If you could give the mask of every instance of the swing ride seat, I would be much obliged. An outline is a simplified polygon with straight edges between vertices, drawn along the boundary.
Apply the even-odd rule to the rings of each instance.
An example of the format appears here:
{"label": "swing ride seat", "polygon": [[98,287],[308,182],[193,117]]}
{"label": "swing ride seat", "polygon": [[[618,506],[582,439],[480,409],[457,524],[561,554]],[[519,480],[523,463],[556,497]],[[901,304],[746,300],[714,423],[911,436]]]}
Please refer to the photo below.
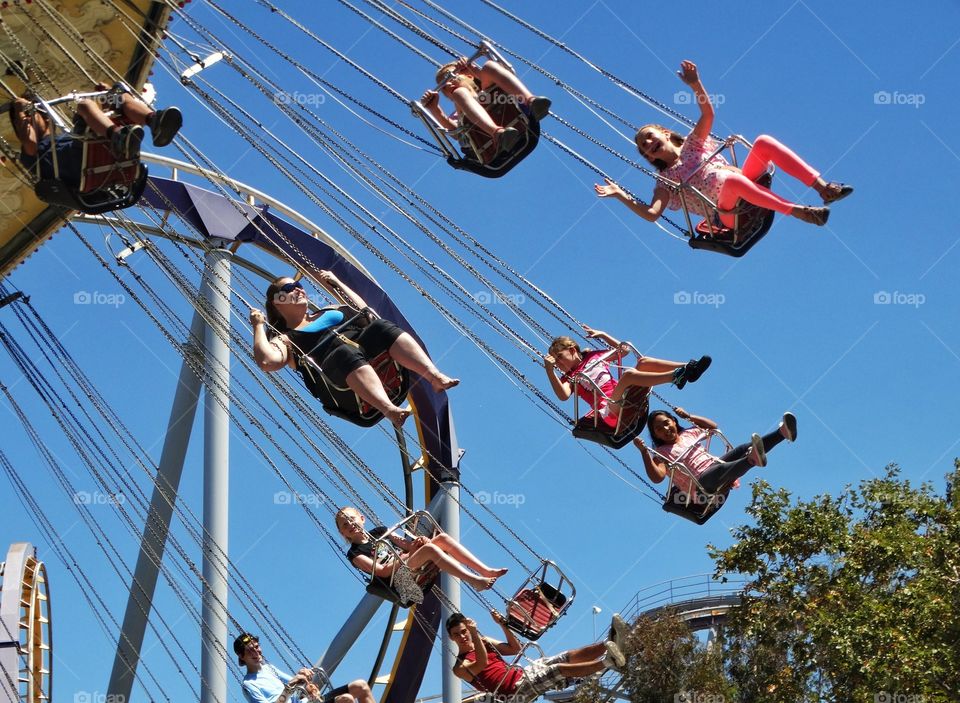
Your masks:
{"label": "swing ride seat", "polygon": [[[389,580],[371,574],[366,589],[367,593],[406,608],[422,603],[424,592],[432,588],[435,584],[440,572],[434,563],[428,562],[415,571],[404,565],[394,571]],[[415,536],[433,537],[440,531],[440,527],[431,514],[423,510],[415,512],[383,532],[374,542],[385,546],[392,554],[392,559],[399,561],[399,551],[389,538],[398,532],[411,533]]]}
{"label": "swing ride seat", "polygon": [[[526,639],[533,641],[538,639],[564,615],[573,602],[576,591],[572,584],[554,562],[546,560],[527,579],[517,592],[506,604],[507,627]],[[549,571],[556,571],[556,586],[547,582]],[[569,586],[569,595],[564,592],[565,586]]]}
{"label": "swing ride seat", "polygon": [[[69,178],[41,177],[39,160],[37,164],[35,192],[38,199],[49,204],[94,215],[131,207],[141,199],[147,183],[148,169],[139,159],[118,159],[110,147],[110,139],[95,135],[79,114],[74,115],[72,128],[53,106],[84,98],[103,101],[131,90],[124,84],[118,83],[112,89],[87,93],[75,93],[46,101],[40,99],[39,108],[46,113],[53,126],[49,156],[54,174],[59,173],[57,158],[58,133],[72,140],[80,141],[82,148],[79,174],[70,173]],[[113,124],[118,127],[130,125],[130,121],[121,115],[108,113]]]}
{"label": "swing ride seat", "polygon": [[528,111],[526,106],[518,105],[516,98],[505,93],[495,85],[480,93],[480,101],[493,121],[504,128],[511,127],[519,131],[521,138],[511,150],[500,153],[494,139],[467,120],[452,134],[457,138],[463,152],[462,156],[449,156],[447,160],[450,165],[459,170],[466,170],[486,178],[498,178],[506,174],[535,149],[539,141],[540,124]]}
{"label": "swing ride seat", "polygon": [[39,179],[34,189],[36,195],[42,202],[91,215],[100,214],[130,207],[140,200],[147,184],[148,172],[147,166],[138,160],[118,161],[110,151],[106,140],[95,139],[83,141],[83,164],[79,187],[74,187],[61,180],[50,178]]}
{"label": "swing ride seat", "polygon": [[[775,212],[742,201],[738,202],[737,228],[733,229],[723,226],[717,217],[712,223],[706,219],[696,225],[694,235],[687,240],[690,248],[706,250],[734,257],[742,257],[768,232],[773,223]],[[767,170],[756,181],[758,185],[769,188],[772,183],[773,174]]]}
{"label": "swing ride seat", "polygon": [[[669,486],[662,507],[664,511],[691,521],[699,525],[705,524],[724,504],[732,486],[728,484],[713,492],[706,490],[695,475],[683,463],[685,457],[693,451],[694,447],[702,443],[705,451],[709,452],[711,442],[715,437],[724,444],[724,455],[731,450],[733,446],[719,430],[715,429],[709,431],[699,440],[686,449],[680,456],[673,460],[652,449],[650,451],[669,466]],[[688,489],[678,486],[675,477],[675,472],[682,472]]]}
{"label": "swing ride seat", "polygon": [[[430,564],[430,568],[424,567],[415,572],[403,567],[406,571],[405,575],[399,576],[403,572],[399,571],[390,582],[375,576],[366,587],[366,593],[406,608],[422,603],[423,597],[423,592],[433,588],[440,571]],[[398,576],[405,582],[402,586],[395,581]]]}
{"label": "swing ride seat", "polygon": [[649,387],[632,386],[622,397],[621,408],[616,428],[606,424],[597,412],[592,412],[577,421],[572,431],[574,437],[598,443],[613,449],[619,449],[628,444],[641,433],[646,423],[649,410]]}
{"label": "swing ride seat", "polygon": [[[375,426],[384,416],[381,412],[361,399],[350,388],[341,388],[334,386],[328,381],[318,396],[321,400],[323,409],[329,414],[365,428]],[[391,402],[397,405],[405,401],[410,385],[409,372],[390,357],[388,352],[383,352],[369,362],[378,375]]]}
{"label": "swing ride seat", "polygon": [[698,487],[693,493],[688,493],[676,486],[672,485],[662,505],[664,511],[684,518],[700,525],[705,524],[723,505],[729,492],[729,487],[717,493],[710,494]]}
{"label": "swing ride seat", "polygon": [[[363,400],[351,388],[338,386],[326,376],[317,364],[311,362],[302,373],[309,392],[320,400],[324,410],[329,414],[365,428],[374,426],[383,418],[383,414]],[[410,387],[410,376],[408,371],[402,367],[389,355],[388,351],[384,351],[368,361],[380,380],[388,397],[393,404],[398,405],[405,401]],[[348,306],[339,306],[344,315],[344,322],[331,331],[338,334],[343,329],[351,325],[361,317],[372,319],[368,315],[369,309],[359,312]]]}

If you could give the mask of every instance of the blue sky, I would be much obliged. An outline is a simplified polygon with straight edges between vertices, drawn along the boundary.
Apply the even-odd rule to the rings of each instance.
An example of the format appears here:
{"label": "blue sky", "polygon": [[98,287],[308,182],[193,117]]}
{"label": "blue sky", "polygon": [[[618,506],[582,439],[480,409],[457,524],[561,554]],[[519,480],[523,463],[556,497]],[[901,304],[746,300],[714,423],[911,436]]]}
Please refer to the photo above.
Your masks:
{"label": "blue sky", "polygon": [[[512,2],[512,10],[670,106],[692,115],[684,87],[674,72],[682,59],[693,59],[717,105],[716,132],[777,136],[830,178],[856,185],[854,196],[834,206],[829,226],[820,229],[781,217],[766,238],[741,261],[690,249],[616,204],[593,197],[594,175],[545,142],[507,177],[492,182],[452,170],[439,160],[357,120],[328,98],[315,111],[576,316],[657,356],[682,360],[709,353],[715,364],[699,383],[663,393],[674,403],[717,420],[735,444],[772,427],[785,409],[799,417],[799,441],[771,452],[769,468],[751,473],[804,498],[878,475],[888,462],[898,462],[907,479],[939,483],[960,451],[953,406],[960,379],[960,332],[956,324],[957,227],[953,204],[960,163],[954,78],[960,65],[960,11],[955,3],[930,3],[922,16],[878,3],[738,3],[736,13],[720,15],[715,3],[690,2],[677,9],[650,3],[576,3]],[[603,608],[602,621],[644,585],[711,569],[705,544],[727,545],[750,497],[746,486],[703,528],[676,519],[614,476],[526,397],[412,288],[376,260],[158,66],[155,77],[162,103],[180,105],[186,117],[184,134],[225,172],[303,211],[357,254],[415,325],[440,366],[464,379],[451,396],[467,487],[497,496],[494,511],[539,552],[563,564],[579,592],[572,612],[541,641],[548,652],[592,640],[591,605]],[[22,289],[156,460],[180,362],[176,353],[131,299],[113,305],[122,289],[66,230],[12,274],[6,285]],[[230,555],[310,657],[318,657],[360,594],[360,586],[299,508],[274,502],[282,485],[237,433],[231,442]],[[115,642],[101,632],[74,583],[8,487],[0,493],[0,542],[33,541],[48,564],[53,594],[57,697],[105,693]],[[116,576],[3,401],[4,449],[116,617],[122,617],[127,583]],[[284,3],[287,10],[403,94],[413,98],[429,85],[433,68],[337,3]],[[657,114],[579,63],[477,2],[450,2],[447,8],[636,124],[661,121]],[[309,160],[481,297],[489,292],[345,174],[223,63],[203,76],[245,105]],[[415,131],[419,128],[404,106],[252,3],[231,3],[239,17],[330,81]],[[291,92],[315,96],[317,88],[195,2],[187,11]],[[83,492],[98,490],[5,355],[0,374]],[[631,147],[546,79],[516,66],[533,91],[553,96],[555,112],[632,157]],[[381,431],[364,432],[332,419],[332,424],[396,491],[401,487],[396,452]],[[190,653],[198,652],[197,627],[165,585],[157,606]],[[505,588],[520,582],[519,566],[466,517],[463,540],[485,560],[513,567]],[[146,659],[171,699],[189,695],[187,685],[150,634]],[[95,502],[90,508],[131,564],[137,545],[109,505]],[[372,627],[335,677],[366,676],[381,633]],[[202,456],[198,430],[183,479],[183,501],[199,514]],[[189,321],[189,309],[146,257],[130,262]],[[594,152],[589,154],[641,197],[653,191],[650,179]],[[464,317],[547,392],[542,369]],[[815,194],[781,174],[774,190],[811,204]],[[578,150],[590,147],[548,119],[543,127]],[[83,230],[102,254],[120,245],[90,228]],[[439,667],[432,663],[422,694],[440,692]],[[637,452],[627,447],[619,456],[641,471]],[[500,528],[498,536],[519,555],[523,549]],[[494,630],[474,602],[466,610]],[[416,44],[436,59],[446,58],[435,46]],[[75,304],[82,291],[103,304]],[[290,268],[258,258],[280,274]],[[8,309],[0,320],[17,331]],[[191,36],[181,19],[172,31]]]}

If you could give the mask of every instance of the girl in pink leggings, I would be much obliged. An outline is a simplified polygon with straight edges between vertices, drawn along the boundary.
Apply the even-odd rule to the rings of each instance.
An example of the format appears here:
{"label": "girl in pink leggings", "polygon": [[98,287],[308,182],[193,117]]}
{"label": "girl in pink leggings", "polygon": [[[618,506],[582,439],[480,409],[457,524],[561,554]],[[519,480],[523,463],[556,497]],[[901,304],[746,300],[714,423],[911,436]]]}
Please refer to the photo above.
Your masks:
{"label": "girl in pink leggings", "polygon": [[[826,224],[830,208],[796,205],[754,182],[772,162],[783,171],[816,190],[826,205],[853,193],[853,188],[844,184],[825,181],[819,173],[788,148],[770,136],[762,135],[757,138],[741,169],[732,166],[719,154],[703,164],[719,145],[710,136],[714,118],[714,110],[698,74],[696,65],[689,61],[684,61],[678,74],[685,83],[692,88],[701,111],[700,119],[687,137],[659,125],[646,125],[637,132],[635,139],[639,152],[667,179],[683,182],[695,188],[717,205],[722,223],[732,229],[735,225],[735,209],[738,199],[817,225]],[[599,197],[613,196],[622,201],[634,212],[650,222],[657,221],[665,208],[676,210],[682,207],[680,193],[673,193],[665,185],[657,185],[650,205],[634,200],[618,185],[608,179],[606,185],[595,185],[596,192]],[[698,212],[708,219],[712,217],[711,208],[689,192],[686,199],[689,210]]]}

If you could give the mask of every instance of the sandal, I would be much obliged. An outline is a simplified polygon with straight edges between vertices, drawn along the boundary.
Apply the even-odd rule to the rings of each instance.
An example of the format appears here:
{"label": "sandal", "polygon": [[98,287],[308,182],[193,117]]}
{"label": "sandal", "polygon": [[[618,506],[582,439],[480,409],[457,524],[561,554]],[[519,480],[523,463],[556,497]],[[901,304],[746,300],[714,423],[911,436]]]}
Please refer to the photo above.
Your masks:
{"label": "sandal", "polygon": [[851,186],[843,183],[829,182],[822,189],[818,190],[824,204],[829,204],[840,200],[852,194],[855,189]]}
{"label": "sandal", "polygon": [[794,206],[791,215],[796,218],[807,223],[822,226],[826,224],[830,214],[829,207]]}

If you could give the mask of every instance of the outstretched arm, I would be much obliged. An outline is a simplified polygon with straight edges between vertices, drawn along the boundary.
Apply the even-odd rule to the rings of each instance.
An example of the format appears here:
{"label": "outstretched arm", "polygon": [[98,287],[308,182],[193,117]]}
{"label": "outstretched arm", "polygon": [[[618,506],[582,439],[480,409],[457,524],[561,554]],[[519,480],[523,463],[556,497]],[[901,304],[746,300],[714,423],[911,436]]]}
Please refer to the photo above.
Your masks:
{"label": "outstretched arm", "polygon": [[688,413],[682,408],[677,407],[675,410],[678,417],[688,420],[701,429],[714,430],[718,427],[717,423],[710,419],[700,416],[693,415]]}
{"label": "outstretched arm", "polygon": [[646,204],[631,197],[624,189],[609,178],[605,178],[606,185],[595,184],[595,191],[598,197],[613,197],[623,203],[635,214],[650,222],[655,222],[662,214],[669,200],[669,190],[664,186],[659,186],[655,189],[650,205]]}
{"label": "outstretched arm", "polygon": [[336,299],[340,302],[358,310],[362,310],[367,307],[365,300],[358,294],[341,281],[330,271],[326,270],[321,270],[317,277],[320,284]]}
{"label": "outstretched arm", "polygon": [[611,348],[616,348],[620,346],[620,341],[603,331],[594,329],[586,325],[582,325],[587,337],[590,338],[598,339],[606,344]]}
{"label": "outstretched arm", "polygon": [[506,617],[496,610],[491,610],[491,615],[495,622],[501,626],[505,636],[505,641],[495,645],[495,647],[500,654],[508,656],[518,654],[521,650],[521,646],[513,631],[507,625],[507,621]]}
{"label": "outstretched arm", "polygon": [[699,77],[697,66],[689,60],[681,62],[681,69],[678,74],[682,81],[693,90],[696,102],[700,108],[701,115],[691,134],[703,140],[710,136],[714,119],[714,110],[709,97]]}

